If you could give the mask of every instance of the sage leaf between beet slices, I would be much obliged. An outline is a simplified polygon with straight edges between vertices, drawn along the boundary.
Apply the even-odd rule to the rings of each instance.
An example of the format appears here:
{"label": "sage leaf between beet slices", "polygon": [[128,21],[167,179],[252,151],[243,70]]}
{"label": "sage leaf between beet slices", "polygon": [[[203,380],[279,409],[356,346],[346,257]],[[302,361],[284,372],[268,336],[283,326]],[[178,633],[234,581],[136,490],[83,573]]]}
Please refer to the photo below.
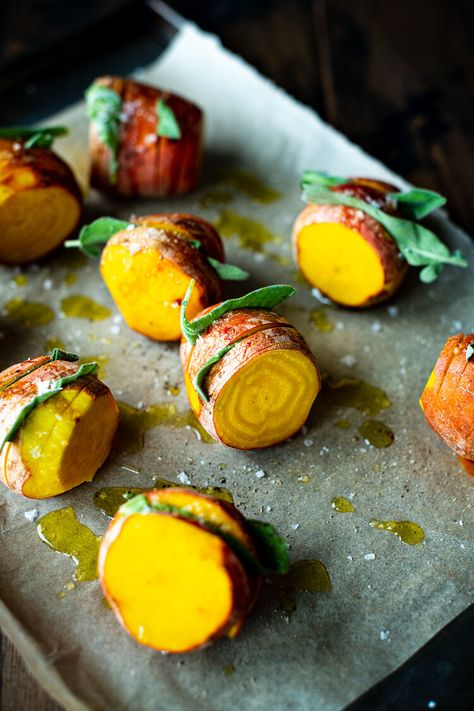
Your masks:
{"label": "sage leaf between beet slices", "polygon": [[39,148],[50,148],[56,138],[67,135],[69,132],[67,128],[62,126],[52,126],[50,127],[39,127],[35,128],[21,127],[0,128],[0,138],[24,141],[24,148],[30,148],[34,147]]}
{"label": "sage leaf between beet slices", "polygon": [[158,136],[168,138],[174,140],[179,140],[181,137],[181,130],[173,110],[169,106],[163,98],[158,100],[156,105],[157,121],[157,125],[156,132]]}
{"label": "sage leaf between beet slices", "polygon": [[92,84],[85,92],[86,105],[88,117],[95,127],[99,141],[104,145],[108,147],[111,155],[109,167],[109,177],[112,184],[116,183],[117,179],[118,165],[118,151],[120,143],[120,129],[122,105],[122,100],[119,94],[110,88],[96,84]]}
{"label": "sage leaf between beet slices", "polygon": [[249,278],[249,273],[236,265],[229,264],[220,262],[214,258],[210,257],[206,257],[208,262],[217,274],[220,279],[226,281],[242,281]]}
{"label": "sage leaf between beet slices", "polygon": [[130,227],[136,227],[132,223],[110,217],[102,217],[83,227],[79,234],[78,239],[74,240],[69,240],[64,243],[65,247],[70,248],[74,247],[78,248],[89,257],[96,258],[101,254],[98,245],[104,245],[114,234]]}
{"label": "sage leaf between beet slices", "polygon": [[258,556],[264,567],[269,571],[280,574],[287,574],[289,566],[289,558],[287,545],[272,525],[267,523],[256,520],[247,520],[246,525],[253,540],[256,546]]}
{"label": "sage leaf between beet slices", "polygon": [[75,354],[64,351],[58,348],[54,348],[48,359],[31,367],[3,385],[0,389],[0,393],[2,393],[14,384],[28,375],[47,364],[57,360],[64,360],[72,362],[78,361],[80,357]]}
{"label": "sage leaf between beet slices", "polygon": [[225,263],[222,263],[216,259],[208,256],[205,251],[202,244],[199,240],[191,239],[186,241],[203,253],[207,261],[221,280],[228,281],[232,280],[237,281],[245,280],[249,278],[249,273],[237,266]]}
{"label": "sage leaf between beet slices", "polygon": [[317,184],[311,184],[303,189],[304,198],[310,203],[322,205],[343,205],[363,211],[381,224],[393,238],[403,256],[410,265],[415,266],[428,267],[420,272],[420,279],[426,283],[430,283],[436,279],[443,265],[448,264],[453,266],[466,267],[467,261],[458,250],[451,253],[448,248],[432,231],[421,225],[408,220],[392,216],[360,199],[337,192],[332,191]]}
{"label": "sage leaf between beet slices", "polygon": [[208,521],[205,517],[194,515],[184,508],[158,502],[150,502],[145,494],[138,494],[122,505],[119,510],[120,514],[125,515],[157,513],[168,513],[184,519],[197,522],[226,542],[250,573],[255,575],[280,574],[286,573],[288,569],[288,552],[285,542],[281,538],[274,527],[269,524],[257,521],[245,521],[256,546],[258,557],[254,556],[252,552],[239,540],[231,534],[225,532],[218,526]]}
{"label": "sage leaf between beet slices", "polygon": [[203,387],[203,383],[211,368],[223,358],[239,341],[235,341],[221,349],[208,360],[198,371],[193,382],[193,386],[199,395],[206,403],[210,400],[207,393]]}
{"label": "sage leaf between beet slices", "polygon": [[292,286],[286,285],[273,285],[260,288],[245,295],[237,298],[226,300],[204,315],[196,318],[190,322],[187,318],[186,311],[190,297],[195,285],[195,281],[191,280],[185,296],[182,303],[180,317],[182,333],[191,344],[195,344],[200,334],[204,332],[211,324],[227,312],[241,308],[259,308],[271,310],[275,308],[285,300],[297,292]]}
{"label": "sage leaf between beet slices", "polygon": [[303,176],[301,182],[301,186],[303,189],[315,184],[325,187],[332,187],[349,182],[349,179],[337,176],[332,176],[324,172],[307,170],[303,172]]}
{"label": "sage leaf between beet slices", "polygon": [[433,191],[418,188],[414,188],[406,191],[387,193],[387,197],[391,199],[403,213],[408,218],[414,220],[421,220],[435,210],[446,204],[446,198],[438,193]]}
{"label": "sage leaf between beet slices", "polygon": [[81,365],[78,370],[74,373],[49,382],[45,391],[36,395],[21,409],[0,445],[0,453],[6,443],[12,441],[19,430],[27,418],[36,407],[60,392],[68,385],[87,375],[96,373],[98,369],[98,363],[94,362]]}

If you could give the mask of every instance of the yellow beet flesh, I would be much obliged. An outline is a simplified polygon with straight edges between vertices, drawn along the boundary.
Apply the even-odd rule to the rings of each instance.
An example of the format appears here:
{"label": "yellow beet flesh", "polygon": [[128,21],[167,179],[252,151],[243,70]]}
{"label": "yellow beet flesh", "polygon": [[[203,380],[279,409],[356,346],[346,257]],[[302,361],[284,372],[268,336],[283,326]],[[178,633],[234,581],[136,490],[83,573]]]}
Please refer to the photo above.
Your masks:
{"label": "yellow beet flesh", "polygon": [[91,480],[108,455],[117,423],[116,406],[110,392],[96,396],[86,386],[81,389],[75,388],[65,389],[39,406],[29,415],[21,432],[20,449],[23,461],[30,475],[23,485],[22,493],[29,498],[45,498],[60,494],[86,481]]}
{"label": "yellow beet flesh", "polygon": [[279,349],[262,353],[251,360],[237,371],[224,386],[217,397],[214,407],[214,424],[218,437],[229,446],[244,449],[268,447],[286,439],[297,431],[306,421],[312,404],[320,388],[319,375],[313,362],[303,353],[297,350],[287,350]]}
{"label": "yellow beet flesh", "polygon": [[[104,249],[101,262],[101,273],[117,305],[129,327],[155,340],[178,340],[181,334],[180,321],[180,308],[183,296],[186,292],[190,279],[189,275],[185,273],[172,261],[162,256],[157,248],[148,248],[133,252],[121,245],[111,244]],[[196,283],[188,308],[188,314],[191,319],[203,308],[201,287]]]}
{"label": "yellow beet flesh", "polygon": [[56,248],[72,232],[80,217],[81,205],[74,195],[61,187],[56,186],[47,188],[25,189],[29,186],[25,184],[29,171],[20,171],[24,179],[21,186],[23,190],[16,192],[9,188],[1,185],[0,200],[0,262],[15,264],[25,263],[36,259]]}
{"label": "yellow beet flesh", "polygon": [[385,272],[380,256],[374,246],[356,230],[337,223],[318,223],[304,226],[297,236],[297,249],[299,266],[306,279],[328,297],[336,302],[352,306],[362,305],[384,290]]}
{"label": "yellow beet flesh", "polygon": [[108,546],[105,558],[100,564],[101,580],[108,598],[119,614],[123,624],[130,634],[140,642],[156,649],[172,652],[184,652],[201,646],[220,633],[231,622],[234,606],[234,588],[237,583],[226,564],[231,552],[227,545],[216,535],[188,521],[160,513],[145,515],[137,514],[127,517],[120,525],[120,530]]}

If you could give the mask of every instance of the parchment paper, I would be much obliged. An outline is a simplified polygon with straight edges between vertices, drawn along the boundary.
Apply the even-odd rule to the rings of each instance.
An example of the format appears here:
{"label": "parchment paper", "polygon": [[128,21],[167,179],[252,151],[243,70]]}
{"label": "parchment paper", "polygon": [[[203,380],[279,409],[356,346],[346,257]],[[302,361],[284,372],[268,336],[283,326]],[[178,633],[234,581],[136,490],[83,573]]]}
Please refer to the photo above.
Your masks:
{"label": "parchment paper", "polygon": [[[91,483],[50,501],[30,502],[1,489],[0,619],[44,684],[69,708],[140,709],[338,709],[394,669],[470,603],[472,596],[472,480],[462,472],[456,458],[426,425],[418,404],[419,395],[445,339],[455,331],[473,331],[474,251],[468,239],[440,213],[432,224],[451,247],[460,247],[472,263],[468,270],[446,269],[436,284],[424,287],[413,274],[392,303],[365,312],[328,311],[335,330],[321,334],[310,321],[310,311],[319,305],[307,287],[298,284],[298,295],[282,310],[300,328],[313,350],[323,373],[333,376],[353,375],[385,389],[393,405],[380,416],[396,433],[392,447],[376,450],[355,437],[363,414],[334,406],[328,394],[320,396],[304,431],[288,442],[264,452],[240,452],[200,442],[192,430],[161,427],[148,431],[143,451],[112,458]],[[236,641],[225,640],[204,651],[185,656],[161,656],[137,645],[125,634],[103,603],[98,582],[82,583],[58,598],[73,575],[73,561],[47,548],[23,513],[37,508],[39,515],[71,504],[82,522],[101,535],[108,522],[92,505],[93,492],[106,485],[149,486],[157,476],[174,480],[184,470],[193,484],[226,484],[244,514],[273,522],[289,542],[291,559],[318,558],[326,564],[334,587],[330,593],[297,593],[297,609],[290,617],[280,609],[274,585],[266,585],[262,600]],[[208,191],[214,169],[247,168],[283,194],[279,201],[262,207],[237,191],[229,209],[263,223],[282,240],[266,246],[278,259],[241,250],[236,239],[226,241],[228,258],[253,272],[249,287],[294,279],[288,242],[292,221],[302,206],[297,182],[303,169],[314,168],[337,174],[373,176],[404,185],[400,179],[221,47],[216,39],[187,24],[159,62],[139,75],[197,101],[207,113],[206,170],[202,191],[184,200],[108,206],[91,193],[89,203],[116,216],[178,209],[217,219],[221,207],[203,209],[198,200]],[[60,337],[69,350],[110,357],[104,378],[118,398],[136,407],[171,401],[183,413],[187,408],[176,346],[153,343],[128,330],[117,314],[102,322],[61,318],[60,299],[74,293],[86,294],[114,309],[93,261],[80,269],[77,284],[67,285],[63,278],[70,270],[59,255],[26,270],[29,281],[25,287],[14,283],[15,270],[1,268],[1,307],[14,297],[38,300],[54,307],[57,318],[46,326],[26,330],[1,316],[0,367],[44,351],[46,337]],[[74,107],[53,119],[75,129],[61,149],[77,164],[86,154],[83,106]],[[406,545],[393,535],[369,527],[370,518],[412,520],[423,526],[427,539],[419,546]],[[343,515],[330,508],[332,496],[350,497],[357,512]],[[342,416],[352,422],[349,431],[334,426]],[[176,384],[182,389],[176,398],[167,391]]]}

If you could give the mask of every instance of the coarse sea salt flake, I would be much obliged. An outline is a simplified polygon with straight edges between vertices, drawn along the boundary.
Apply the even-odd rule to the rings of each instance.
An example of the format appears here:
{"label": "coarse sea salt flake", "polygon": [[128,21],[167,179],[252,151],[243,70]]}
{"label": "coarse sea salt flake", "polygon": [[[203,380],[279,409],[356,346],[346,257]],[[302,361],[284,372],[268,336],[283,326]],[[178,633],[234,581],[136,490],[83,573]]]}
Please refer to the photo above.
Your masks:
{"label": "coarse sea salt flake", "polygon": [[375,555],[374,553],[368,553],[364,555],[364,559],[368,561],[374,560],[376,556]]}
{"label": "coarse sea salt flake", "polygon": [[185,471],[181,471],[176,477],[179,482],[186,485],[191,485],[191,481],[189,477]]}
{"label": "coarse sea salt flake", "polygon": [[37,509],[34,509],[26,511],[24,513],[25,518],[29,521],[32,522],[36,521],[39,515],[39,513]]}
{"label": "coarse sea salt flake", "polygon": [[348,367],[352,367],[357,363],[357,359],[352,355],[348,354],[340,358],[340,362],[344,365]]}
{"label": "coarse sea salt flake", "polygon": [[259,479],[263,478],[266,476],[265,472],[261,469],[255,472],[255,476]]}

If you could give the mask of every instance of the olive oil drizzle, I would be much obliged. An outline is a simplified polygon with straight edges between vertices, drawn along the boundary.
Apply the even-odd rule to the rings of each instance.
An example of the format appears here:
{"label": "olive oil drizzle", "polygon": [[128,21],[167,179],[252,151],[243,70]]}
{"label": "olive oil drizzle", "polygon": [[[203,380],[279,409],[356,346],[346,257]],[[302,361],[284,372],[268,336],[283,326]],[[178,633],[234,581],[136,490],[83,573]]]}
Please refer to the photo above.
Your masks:
{"label": "olive oil drizzle", "polygon": [[183,428],[188,427],[194,430],[202,441],[211,444],[215,440],[204,430],[191,410],[179,413],[174,403],[168,403],[153,405],[140,409],[123,402],[118,402],[120,414],[119,426],[114,443],[114,452],[119,453],[135,453],[143,449],[145,434],[148,430],[160,426],[166,426],[174,428]]}
{"label": "olive oil drizzle", "polygon": [[37,532],[41,539],[51,548],[57,552],[69,556],[74,562],[76,566],[73,579],[80,582],[95,580],[98,576],[97,562],[101,537],[97,536],[86,526],[78,521],[74,511],[70,506],[49,513],[40,518],[37,524]]}
{"label": "olive oil drizzle", "polygon": [[250,199],[254,204],[261,205],[266,205],[275,202],[281,198],[281,193],[267,185],[257,176],[249,171],[241,170],[234,170],[225,173],[219,174],[215,183],[218,189],[226,189],[238,191]]}
{"label": "olive oil drizzle", "polygon": [[346,376],[336,380],[332,380],[328,381],[329,393],[331,404],[336,406],[355,409],[367,415],[372,417],[391,406],[391,402],[386,394],[383,390],[364,381],[353,377]]}
{"label": "olive oil drizzle", "polygon": [[368,419],[363,422],[359,428],[359,432],[367,443],[376,448],[385,448],[391,445],[394,440],[394,433],[389,427],[379,420],[372,419]]}
{"label": "olive oil drizzle", "polygon": [[290,565],[288,573],[279,580],[277,594],[280,608],[288,617],[296,611],[297,605],[294,595],[296,591],[318,593],[332,591],[332,583],[327,568],[320,560],[314,559],[296,561]]}
{"label": "olive oil drizzle", "polygon": [[98,321],[108,319],[112,314],[112,310],[86,296],[80,295],[71,295],[62,299],[60,306],[63,314],[68,318],[83,318],[92,321]]}
{"label": "olive oil drizzle", "polygon": [[403,542],[410,545],[416,545],[422,543],[425,537],[424,531],[417,523],[410,521],[393,521],[395,520],[383,521],[374,519],[370,521],[370,527],[387,531],[397,536]]}
{"label": "olive oil drizzle", "polygon": [[333,498],[331,502],[332,508],[336,511],[340,513],[351,513],[355,511],[355,508],[351,502],[351,501],[342,496],[338,496]]}
{"label": "olive oil drizzle", "polygon": [[13,298],[5,304],[5,309],[8,319],[17,323],[26,328],[32,328],[46,325],[52,321],[55,317],[54,311],[48,305],[38,302],[28,301],[21,298]]}
{"label": "olive oil drizzle", "polygon": [[313,324],[319,332],[328,333],[334,331],[334,326],[333,322],[329,319],[327,314],[328,310],[326,307],[320,307],[322,308],[313,309],[310,315],[310,319]]}
{"label": "olive oil drizzle", "polygon": [[270,256],[274,256],[265,251],[265,245],[272,243],[281,243],[281,237],[273,233],[264,225],[255,220],[241,215],[231,210],[224,210],[220,214],[215,224],[216,228],[222,236],[228,238],[237,237],[241,248],[255,252],[264,252]]}

